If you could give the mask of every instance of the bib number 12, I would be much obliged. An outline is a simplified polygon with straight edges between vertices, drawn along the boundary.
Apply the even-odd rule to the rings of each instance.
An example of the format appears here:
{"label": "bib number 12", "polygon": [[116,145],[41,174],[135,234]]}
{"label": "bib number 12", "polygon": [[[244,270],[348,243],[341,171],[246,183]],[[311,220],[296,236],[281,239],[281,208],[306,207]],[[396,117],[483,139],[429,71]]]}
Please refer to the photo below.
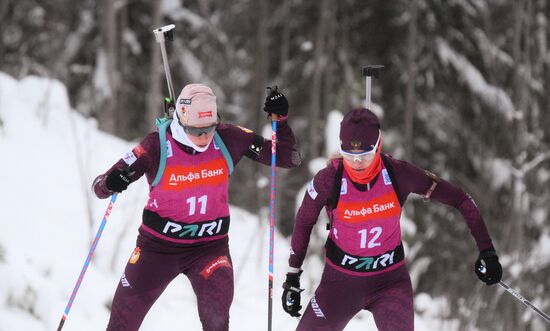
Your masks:
{"label": "bib number 12", "polygon": [[357,232],[361,235],[360,248],[373,248],[379,246],[381,246],[381,243],[376,241],[380,236],[382,232],[382,228],[380,227],[373,227],[368,233],[372,235],[373,235],[367,243],[367,229],[363,229]]}

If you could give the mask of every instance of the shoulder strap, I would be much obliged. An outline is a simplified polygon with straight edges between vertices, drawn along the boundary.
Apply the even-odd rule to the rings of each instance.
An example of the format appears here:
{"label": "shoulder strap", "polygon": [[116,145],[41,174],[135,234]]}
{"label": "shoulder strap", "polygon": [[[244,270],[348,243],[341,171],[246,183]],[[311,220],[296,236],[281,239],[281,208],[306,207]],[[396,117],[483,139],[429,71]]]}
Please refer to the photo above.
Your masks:
{"label": "shoulder strap", "polygon": [[[334,180],[334,183],[331,195],[330,194],[329,205],[331,210],[333,210],[337,207],[341,191],[341,187],[344,167],[343,162],[340,158],[340,160],[338,160],[338,164]],[[330,230],[332,225],[332,217],[329,217],[329,220],[327,224],[327,230]]]}
{"label": "shoulder strap", "polygon": [[157,173],[155,179],[151,185],[154,187],[158,184],[162,176],[165,169],[166,163],[167,154],[166,135],[166,131],[169,125],[171,124],[172,120],[165,117],[161,118],[156,118],[155,124],[157,127],[159,135],[160,153],[160,159]]}
{"label": "shoulder strap", "polygon": [[[165,118],[157,118],[155,123],[158,129],[159,136],[160,150],[160,157],[158,170],[155,178],[152,184],[152,187],[156,186],[160,181],[164,172],[166,165],[167,154],[166,139],[166,130],[173,120]],[[221,138],[216,131],[214,135],[214,140],[217,145],[220,149],[228,165],[229,171],[231,175],[234,169],[233,162],[232,158],[226,146]]]}
{"label": "shoulder strap", "polygon": [[227,148],[222,139],[219,135],[217,131],[216,131],[214,135],[214,140],[217,145],[220,149],[227,163],[229,170],[229,174],[231,175],[234,169],[233,161],[231,156]]}
{"label": "shoulder strap", "polygon": [[334,183],[332,192],[330,200],[330,205],[331,209],[335,209],[337,207],[341,191],[341,187],[344,165],[343,167],[343,162],[340,158],[340,160],[338,160],[338,164],[334,180]]}
{"label": "shoulder strap", "polygon": [[393,166],[388,155],[381,153],[381,158],[390,178],[393,188],[399,200],[400,205],[403,206],[404,202],[405,201],[401,201],[400,195],[400,191],[393,171]]}

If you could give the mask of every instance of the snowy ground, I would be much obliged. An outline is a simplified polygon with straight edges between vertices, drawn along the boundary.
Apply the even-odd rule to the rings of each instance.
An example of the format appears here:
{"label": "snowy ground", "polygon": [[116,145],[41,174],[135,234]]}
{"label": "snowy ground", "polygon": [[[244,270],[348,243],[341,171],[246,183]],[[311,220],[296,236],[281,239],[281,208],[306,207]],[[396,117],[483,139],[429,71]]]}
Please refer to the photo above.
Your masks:
{"label": "snowy ground", "polygon": [[[3,188],[0,192],[2,210],[0,238],[0,330],[52,330],[56,329],[108,202],[91,196],[90,185],[94,177],[105,170],[135,145],[98,131],[95,123],[71,111],[65,88],[60,82],[31,76],[19,82],[0,72],[0,148],[0,182]],[[105,328],[109,315],[109,305],[123,269],[134,247],[142,209],[147,197],[147,186],[143,178],[119,196],[63,330],[101,330]],[[268,236],[267,221],[232,206],[231,215],[230,245],[235,269],[235,298],[231,311],[231,330],[264,330],[267,323],[267,248]],[[179,277],[166,290],[145,319],[141,330],[201,330],[194,296],[187,278]],[[289,242],[276,234],[274,313],[274,330],[293,330],[298,322],[284,313],[280,306],[281,284],[284,278],[289,248]],[[416,300],[424,314],[416,317],[416,330],[454,329],[453,323],[440,322],[434,314],[440,305],[423,293]],[[346,330],[376,330],[370,313],[362,312],[351,321]],[[310,283],[317,284],[322,264],[309,261],[305,268]],[[314,286],[309,286],[305,301],[310,298]]]}

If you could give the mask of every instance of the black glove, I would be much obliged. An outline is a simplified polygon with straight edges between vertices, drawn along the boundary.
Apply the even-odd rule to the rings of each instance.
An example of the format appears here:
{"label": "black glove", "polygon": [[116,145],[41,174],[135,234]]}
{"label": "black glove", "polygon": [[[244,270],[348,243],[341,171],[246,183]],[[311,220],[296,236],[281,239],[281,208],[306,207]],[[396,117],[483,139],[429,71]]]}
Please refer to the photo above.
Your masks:
{"label": "black glove", "polygon": [[282,93],[278,92],[278,86],[268,87],[270,92],[266,98],[264,105],[264,111],[270,115],[275,114],[279,116],[288,116],[288,110],[289,106],[288,102],[286,98]]}
{"label": "black glove", "polygon": [[125,170],[120,170],[115,168],[107,177],[105,181],[106,188],[111,191],[119,193],[123,191],[128,187],[131,182],[131,177],[135,172],[130,172],[129,168],[123,169]]}
{"label": "black glove", "polygon": [[501,280],[502,276],[502,267],[500,263],[497,255],[494,248],[489,248],[480,252],[479,256],[475,264],[475,272],[479,279],[484,282],[488,285],[492,285],[497,283]]}
{"label": "black glove", "polygon": [[282,304],[283,308],[290,316],[297,317],[301,316],[300,311],[302,307],[300,304],[300,293],[304,290],[300,288],[300,276],[302,272],[302,271],[296,273],[289,272],[286,276],[286,280],[283,284]]}

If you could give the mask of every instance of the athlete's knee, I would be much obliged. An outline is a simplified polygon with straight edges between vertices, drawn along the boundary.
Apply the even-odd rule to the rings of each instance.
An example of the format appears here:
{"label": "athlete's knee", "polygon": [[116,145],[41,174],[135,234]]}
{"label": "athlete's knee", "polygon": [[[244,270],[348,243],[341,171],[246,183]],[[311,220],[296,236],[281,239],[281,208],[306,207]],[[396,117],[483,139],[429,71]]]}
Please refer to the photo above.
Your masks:
{"label": "athlete's knee", "polygon": [[229,329],[229,316],[219,315],[215,315],[207,318],[201,318],[202,325],[204,331],[228,331]]}
{"label": "athlete's knee", "polygon": [[228,330],[229,326],[229,314],[231,303],[230,297],[217,297],[207,301],[203,300],[199,300],[199,315],[204,331],[224,331]]}
{"label": "athlete's knee", "polygon": [[131,331],[138,330],[141,323],[144,318],[137,315],[139,314],[132,314],[130,310],[120,310],[116,308],[112,308],[111,314],[108,325],[105,331]]}
{"label": "athlete's knee", "polygon": [[152,295],[149,293],[144,293],[140,295],[136,295],[132,289],[122,288],[119,287],[115,293],[112,304],[111,313],[107,329],[107,331],[129,331],[138,330],[148,311],[156,299],[157,295]]}

